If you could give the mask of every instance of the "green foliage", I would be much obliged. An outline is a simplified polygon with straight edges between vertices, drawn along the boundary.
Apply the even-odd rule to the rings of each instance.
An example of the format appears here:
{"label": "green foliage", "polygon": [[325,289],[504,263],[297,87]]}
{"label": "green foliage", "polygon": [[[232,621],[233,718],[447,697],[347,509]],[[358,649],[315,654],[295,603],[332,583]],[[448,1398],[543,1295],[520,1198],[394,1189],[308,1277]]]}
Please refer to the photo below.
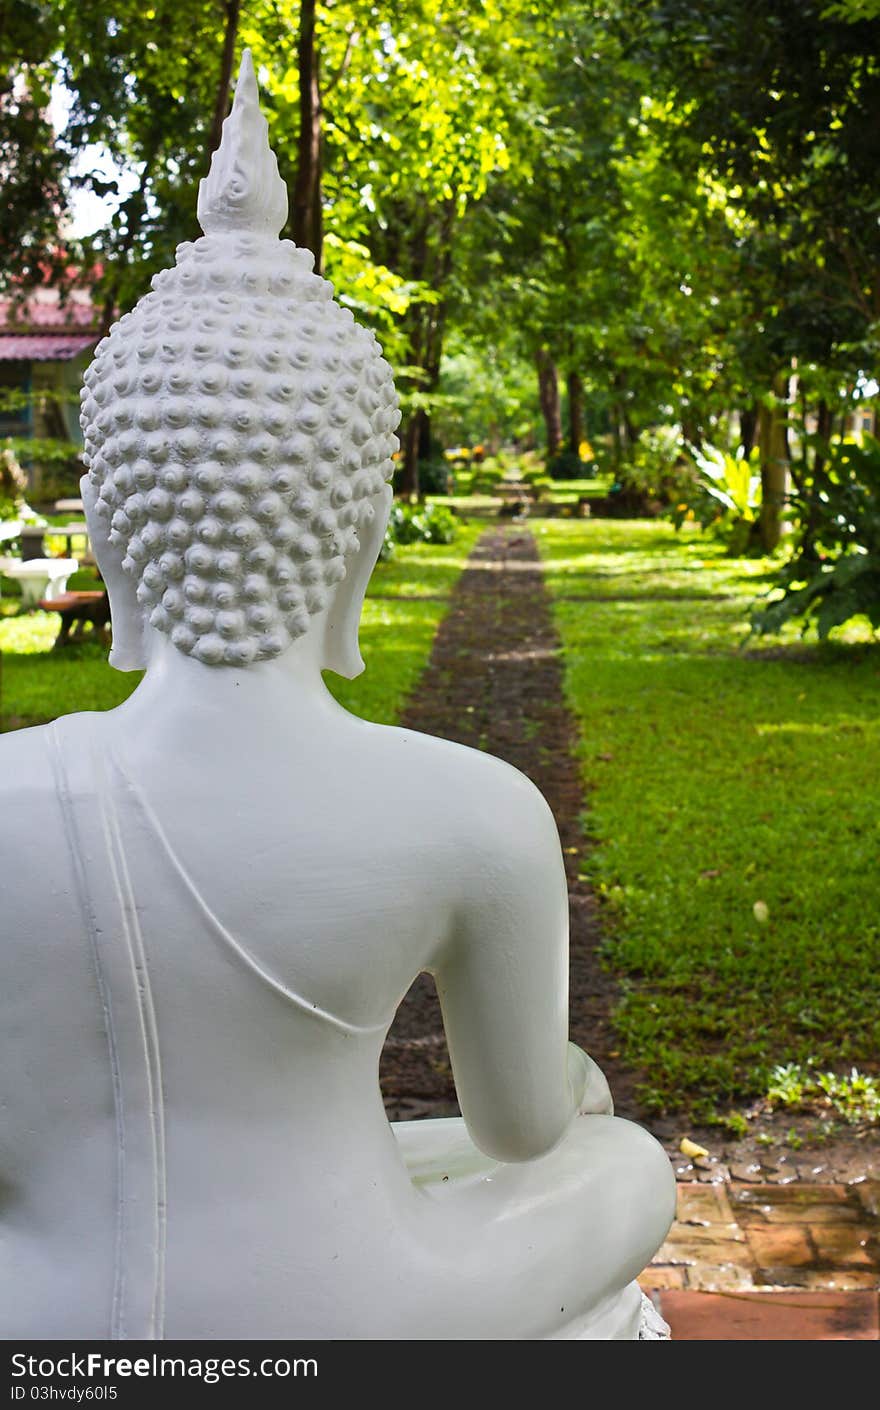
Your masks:
{"label": "green foliage", "polygon": [[396,546],[418,543],[435,544],[451,544],[457,536],[460,523],[448,507],[434,503],[411,505],[395,502],[392,507],[384,542],[380,556],[383,562],[394,556]]}
{"label": "green foliage", "polygon": [[405,317],[417,304],[436,304],[439,294],[423,281],[405,279],[384,265],[374,260],[369,249],[360,242],[345,239],[330,230],[324,237],[325,274],[335,285],[338,301],[351,309],[359,322],[365,322],[374,327],[381,338],[384,355],[399,367],[407,361],[407,346],[402,326]]}
{"label": "green foliage", "polygon": [[[879,14],[872,0],[803,0],[793,21],[790,0],[650,0],[644,4],[450,4],[438,12],[421,0],[405,0],[390,13],[343,0],[317,8],[325,259],[341,298],[376,329],[395,368],[407,416],[433,419],[435,439],[534,442],[539,409],[533,356],[543,349],[565,382],[577,373],[583,385],[563,434],[575,446],[580,401],[590,438],[608,434],[610,466],[634,504],[673,499],[655,453],[653,427],[678,423],[691,443],[717,439],[718,415],[757,407],[783,369],[813,365],[827,378],[829,406],[874,365],[880,236],[876,215],[876,151],[866,136],[880,123]],[[180,240],[194,235],[195,192],[208,164],[212,117],[226,106],[228,84],[221,61],[225,37],[253,46],[282,175],[293,186],[299,137],[299,77],[292,57],[300,7],[291,0],[133,4],[21,1],[3,36],[4,78],[0,84],[0,146],[7,198],[4,275],[59,273],[51,242],[74,187],[118,199],[113,219],[71,254],[102,273],[96,296],[129,307]],[[59,77],[71,98],[70,120],[60,141],[53,143],[44,101]],[[119,177],[94,164],[96,151],[115,163]]]}
{"label": "green foliage", "polygon": [[670,515],[677,529],[689,518],[696,520],[704,530],[709,528],[726,543],[730,552],[735,555],[745,552],[754,544],[755,531],[759,521],[761,498],[761,478],[759,453],[755,448],[747,458],[740,447],[735,454],[708,443],[701,448],[688,447],[697,472],[692,482],[685,482],[681,489],[681,498],[672,508]]}
{"label": "green foliage", "polygon": [[26,488],[26,478],[12,447],[8,443],[0,452],[0,520],[19,517],[24,498],[24,492]]}
{"label": "green foliage", "polygon": [[531,479],[529,483],[535,496],[539,500],[543,500],[552,499],[555,487],[555,482],[549,475],[540,475]]}
{"label": "green foliage", "polygon": [[432,417],[432,432],[445,444],[509,441],[530,436],[538,419],[537,386],[533,367],[518,344],[514,328],[501,326],[492,338],[463,337],[458,329],[450,330],[440,372],[438,387],[439,396]]}
{"label": "green foliage", "polygon": [[420,462],[420,487],[422,495],[449,495],[452,491],[454,477],[450,468],[446,461],[441,458],[437,458]]}
{"label": "green foliage", "polygon": [[648,65],[659,65],[689,146],[672,138],[668,154],[693,172],[702,167],[739,238],[734,261],[740,272],[743,316],[732,336],[744,376],[763,376],[792,359],[857,370],[868,363],[877,307],[870,294],[877,282],[876,161],[872,146],[863,139],[880,115],[877,55],[880,19],[864,6],[856,23],[840,21],[826,0],[801,0],[794,14],[789,0],[723,0],[654,0],[645,8],[641,36]]}
{"label": "green foliage", "polygon": [[848,441],[832,447],[823,466],[819,484],[813,484],[808,500],[796,495],[791,506],[799,514],[803,536],[801,548],[783,568],[778,577],[779,589],[753,616],[753,629],[757,635],[778,633],[789,621],[800,618],[804,632],[814,625],[821,640],[856,616],[866,616],[876,630],[880,625],[880,441],[866,436],[863,445]]}
{"label": "green foliage", "polygon": [[548,460],[547,467],[547,473],[553,480],[562,481],[580,480],[587,477],[591,466],[583,460],[577,452],[563,450]]}
{"label": "green foliage", "polygon": [[471,485],[472,494],[493,494],[505,478],[505,470],[498,465],[487,461],[481,464],[475,469]]}
{"label": "green foliage", "polygon": [[[666,507],[682,502],[693,482],[693,467],[685,453],[680,426],[660,424],[646,429],[630,449],[625,459],[616,461],[615,481],[610,492],[609,507],[618,517],[637,517],[659,513]],[[607,458],[602,456],[600,463],[609,464]]]}
{"label": "green foliage", "polygon": [[843,20],[850,23],[855,23],[864,19],[880,19],[880,0],[834,0],[834,2],[826,4],[822,12],[823,17]]}
{"label": "green foliage", "polygon": [[651,426],[641,433],[628,459],[618,470],[619,481],[626,488],[637,489],[646,496],[667,503],[674,499],[683,480],[688,474],[681,429],[677,424]]}
{"label": "green foliage", "polygon": [[686,528],[678,535],[669,524],[553,519],[538,532],[564,652],[566,694],[582,730],[580,747],[591,845],[585,867],[601,899],[606,960],[625,986],[616,1021],[625,1058],[646,1074],[646,1098],[657,1109],[709,1104],[722,1115],[736,1102],[763,1095],[775,1064],[813,1060],[821,1069],[874,1066],[880,1040],[877,855],[880,839],[876,800],[880,784],[880,655],[855,625],[839,643],[805,645],[790,631],[768,651],[761,642],[744,651],[748,605],[773,564],[752,558],[732,560],[722,546]]}
{"label": "green foliage", "polygon": [[80,449],[70,441],[62,439],[46,437],[9,437],[7,443],[15,455],[26,459],[52,463],[54,466],[72,464],[77,467],[77,473],[81,476],[83,472],[82,464],[79,460]]}
{"label": "green foliage", "polygon": [[849,1124],[875,1123],[880,1121],[880,1078],[860,1072],[854,1065],[847,1074],[838,1075],[832,1071],[818,1071],[808,1063],[790,1062],[778,1065],[771,1072],[766,1094],[770,1106],[810,1110],[816,1107],[830,1109]]}
{"label": "green foliage", "polygon": [[48,111],[55,70],[54,56],[59,40],[59,17],[56,5],[37,0],[14,0],[3,5],[0,21],[0,169],[3,173],[3,219],[0,223],[0,288],[7,289],[17,281],[38,282],[47,271],[59,272],[61,264],[58,236],[59,214],[65,203],[64,180],[70,157],[63,143],[56,143]]}
{"label": "green foliage", "polygon": [[[436,457],[420,461],[420,494],[425,495],[447,495],[452,494],[455,477],[449,460]],[[398,462],[392,481],[395,494],[403,493],[403,466]]]}

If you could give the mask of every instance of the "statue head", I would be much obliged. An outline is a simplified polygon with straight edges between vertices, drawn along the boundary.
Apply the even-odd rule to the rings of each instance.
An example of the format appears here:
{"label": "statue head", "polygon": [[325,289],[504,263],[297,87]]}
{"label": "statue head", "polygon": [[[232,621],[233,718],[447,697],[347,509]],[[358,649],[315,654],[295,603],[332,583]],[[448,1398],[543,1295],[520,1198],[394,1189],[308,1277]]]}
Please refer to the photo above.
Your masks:
{"label": "statue head", "polygon": [[336,615],[335,646],[323,664],[350,676],[361,669],[356,632],[364,588],[378,553],[390,502],[389,480],[400,415],[389,366],[373,333],[356,324],[350,311],[334,302],[332,285],[314,273],[312,254],[277,236],[287,216],[287,197],[262,117],[250,53],[244,53],[232,110],[197,201],[203,238],[178,246],[175,266],[154,276],[151,290],[103,339],[85,376],[81,415],[88,472],[81,482],[93,546],[111,598],[114,643],[110,662],[125,671],[146,665],[151,630],[166,635],[177,650],[211,667],[242,667],[278,656],[316,625]]}

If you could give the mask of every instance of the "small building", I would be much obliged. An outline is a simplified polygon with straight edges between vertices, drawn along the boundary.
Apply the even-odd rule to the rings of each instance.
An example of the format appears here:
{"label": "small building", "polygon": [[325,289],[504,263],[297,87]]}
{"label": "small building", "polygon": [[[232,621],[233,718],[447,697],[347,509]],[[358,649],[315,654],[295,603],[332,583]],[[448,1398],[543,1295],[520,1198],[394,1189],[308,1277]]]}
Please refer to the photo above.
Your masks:
{"label": "small building", "polygon": [[[89,288],[74,283],[75,272],[66,287],[44,286],[21,296],[14,293],[0,296],[0,441],[7,437],[68,441],[77,450],[82,446],[78,399],[83,373],[100,336],[100,310],[94,306]],[[41,463],[37,457],[30,464],[23,446],[18,454],[28,474],[29,492],[39,497],[45,481],[56,477],[65,463]],[[10,398],[8,393],[22,393]]]}

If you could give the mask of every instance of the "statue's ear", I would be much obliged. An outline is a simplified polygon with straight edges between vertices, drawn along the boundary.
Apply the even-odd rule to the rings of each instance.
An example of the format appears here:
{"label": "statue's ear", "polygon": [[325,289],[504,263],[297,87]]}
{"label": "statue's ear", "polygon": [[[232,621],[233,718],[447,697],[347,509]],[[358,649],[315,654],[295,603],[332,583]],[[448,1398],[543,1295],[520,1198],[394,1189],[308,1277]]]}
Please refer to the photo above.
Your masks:
{"label": "statue's ear", "polygon": [[351,680],[363,671],[364,664],[359,647],[358,632],[366,589],[383,543],[392,500],[392,490],[389,484],[369,500],[374,511],[372,519],[359,530],[360,548],[348,564],[346,577],[337,587],[325,624],[325,643],[323,667]]}
{"label": "statue's ear", "polygon": [[83,475],[80,484],[92,551],[108,592],[112,621],[112,644],[109,656],[110,665],[123,672],[145,669],[147,663],[144,614],[136,596],[136,585],[122,567],[122,554],[109,540],[107,519],[96,511],[97,496],[88,476]]}

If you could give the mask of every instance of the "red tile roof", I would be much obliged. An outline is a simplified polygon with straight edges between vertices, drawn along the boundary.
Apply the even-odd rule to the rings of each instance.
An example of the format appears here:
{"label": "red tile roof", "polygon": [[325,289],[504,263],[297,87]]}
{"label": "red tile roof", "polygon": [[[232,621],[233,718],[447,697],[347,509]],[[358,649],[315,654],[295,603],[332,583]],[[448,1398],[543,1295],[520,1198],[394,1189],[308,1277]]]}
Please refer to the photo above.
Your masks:
{"label": "red tile roof", "polygon": [[0,330],[0,361],[39,361],[71,359],[95,345],[99,336],[97,332],[86,334],[31,334],[7,333]]}
{"label": "red tile roof", "polygon": [[63,301],[59,289],[53,286],[40,286],[19,297],[7,295],[0,297],[0,333],[56,333],[68,335],[87,331],[96,327],[100,320],[100,311],[92,301],[90,290],[82,286],[69,288]]}

